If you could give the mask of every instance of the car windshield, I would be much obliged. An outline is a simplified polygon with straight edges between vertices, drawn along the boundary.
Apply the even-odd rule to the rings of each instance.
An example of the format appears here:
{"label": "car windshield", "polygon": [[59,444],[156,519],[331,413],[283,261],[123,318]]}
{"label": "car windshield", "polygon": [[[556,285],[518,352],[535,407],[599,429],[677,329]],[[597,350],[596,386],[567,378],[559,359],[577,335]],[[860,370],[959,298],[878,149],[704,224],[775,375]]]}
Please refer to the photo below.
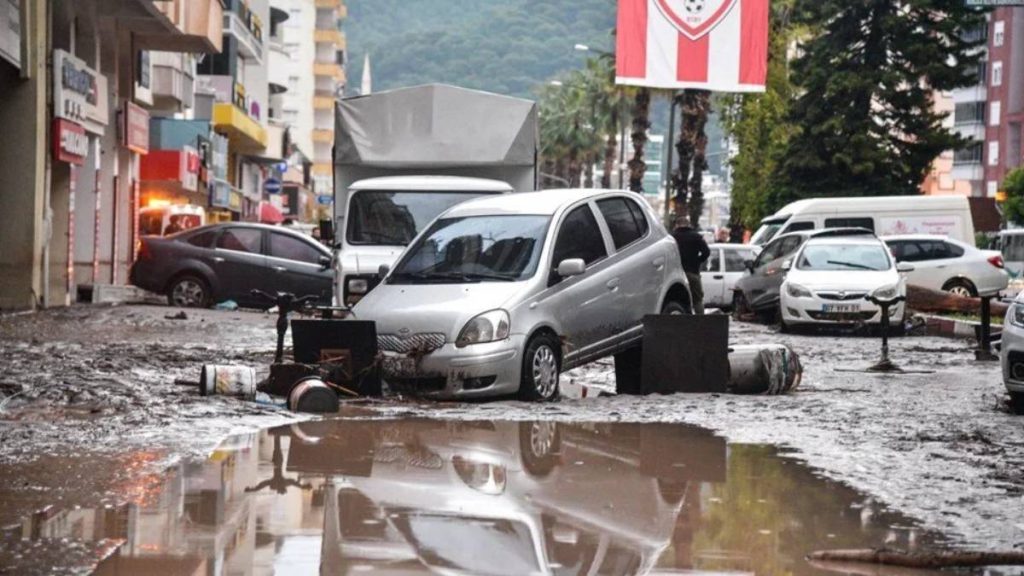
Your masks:
{"label": "car windshield", "polygon": [[883,245],[865,244],[813,244],[805,247],[800,256],[796,268],[803,270],[828,271],[839,271],[862,270],[877,271],[888,270],[891,264],[888,254]]}
{"label": "car windshield", "polygon": [[789,221],[789,217],[763,221],[762,224],[755,233],[751,236],[750,243],[757,245],[764,245],[773,239],[785,225]]}
{"label": "car windshield", "polygon": [[427,232],[407,251],[391,276],[390,283],[455,283],[497,281],[515,281],[532,277],[537,268],[550,217],[538,215],[522,215],[496,216],[492,215],[442,219],[435,222]]}
{"label": "car windshield", "polygon": [[424,226],[445,211],[455,205],[482,195],[482,192],[406,191],[358,191],[353,194],[350,200],[346,240],[351,244],[370,245],[389,245],[404,246],[411,242]]}
{"label": "car windshield", "polygon": [[538,557],[528,527],[523,523],[507,519],[491,518],[457,517],[445,515],[401,511],[390,515],[397,528],[415,548],[422,561],[430,567],[473,574],[517,575],[538,573],[539,569]]}

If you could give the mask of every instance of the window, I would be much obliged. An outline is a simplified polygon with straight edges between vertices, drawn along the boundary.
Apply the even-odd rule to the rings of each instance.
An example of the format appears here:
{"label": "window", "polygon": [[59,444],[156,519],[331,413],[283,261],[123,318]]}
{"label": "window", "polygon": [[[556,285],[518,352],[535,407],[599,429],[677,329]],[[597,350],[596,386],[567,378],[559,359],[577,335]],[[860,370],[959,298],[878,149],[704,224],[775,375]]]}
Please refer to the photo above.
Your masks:
{"label": "window", "polygon": [[755,267],[761,267],[778,258],[782,255],[782,244],[787,239],[779,239],[768,244],[760,254],[755,262]]}
{"label": "window", "polygon": [[992,141],[988,143],[988,157],[987,164],[990,166],[998,166],[999,162],[999,141]]}
{"label": "window", "polygon": [[995,197],[998,191],[998,181],[987,181],[986,186],[986,196],[991,198]]}
{"label": "window", "polygon": [[808,221],[803,221],[799,222],[793,222],[788,225],[785,230],[786,233],[791,232],[811,230],[815,228],[814,222]]}
{"label": "window", "polygon": [[216,230],[209,230],[191,236],[185,240],[191,245],[203,248],[212,248],[214,238],[216,235]]}
{"label": "window", "polygon": [[1000,47],[1003,46],[1005,38],[1005,21],[999,20],[994,23],[993,45],[996,47]]}
{"label": "window", "polygon": [[950,258],[957,258],[962,257],[965,253],[964,249],[960,246],[948,242],[944,242],[945,246]]}
{"label": "window", "polygon": [[965,103],[956,104],[954,111],[954,124],[960,125],[976,123],[980,123],[984,121],[985,102],[967,102]]}
{"label": "window", "polygon": [[255,253],[257,254],[261,252],[261,247],[262,231],[257,229],[243,228],[228,228],[222,232],[217,241],[217,248],[222,249],[243,252]]}
{"label": "window", "polygon": [[991,103],[989,119],[989,125],[995,127],[999,126],[1000,122],[1001,110],[1001,101],[996,100]]}
{"label": "window", "polygon": [[320,258],[323,254],[312,245],[300,239],[286,235],[277,233],[270,233],[269,255],[278,258],[315,264],[319,264]]}
{"label": "window", "polygon": [[780,253],[779,258],[785,258],[790,256],[797,251],[804,242],[805,238],[801,236],[792,236],[784,239],[780,247]]}
{"label": "window", "polygon": [[428,193],[400,191],[358,191],[353,194],[350,201],[346,235],[349,244],[406,246],[423,227],[446,210],[459,203],[480,196],[481,193],[433,191]]}
{"label": "window", "polygon": [[839,228],[850,227],[865,228],[872,231],[875,230],[874,222],[873,218],[867,217],[855,217],[851,218],[840,218],[826,219],[824,228]]}
{"label": "window", "polygon": [[644,210],[634,201],[627,201],[627,205],[632,213],[640,230],[641,236],[645,236],[649,230],[649,224]]}
{"label": "window", "polygon": [[[584,205],[573,210],[562,222],[553,251],[552,267],[557,267],[559,263],[567,259],[579,258],[589,265],[607,256],[604,240],[592,211],[589,205]],[[554,271],[548,285],[552,285],[562,280]]]}
{"label": "window", "polygon": [[746,272],[746,262],[754,260],[754,255],[751,251],[743,250],[723,250],[724,258],[725,272]]}
{"label": "window", "polygon": [[1024,234],[1008,234],[1003,237],[1003,253],[1005,260],[1015,262],[1020,262],[1024,261]]}
{"label": "window", "polygon": [[954,151],[954,166],[960,165],[979,164],[982,160],[982,143],[978,142],[975,142],[962,149]]}
{"label": "window", "polygon": [[997,61],[992,63],[992,67],[991,86],[997,87],[1002,85],[1002,78],[1003,66],[1001,61]]}
{"label": "window", "polygon": [[708,272],[717,273],[721,271],[721,255],[722,251],[717,249],[711,249],[710,255],[701,268],[701,272]]}
{"label": "window", "polygon": [[638,223],[628,205],[628,201],[622,198],[611,198],[597,202],[598,208],[604,217],[610,231],[615,249],[619,250],[641,238],[643,234]]}

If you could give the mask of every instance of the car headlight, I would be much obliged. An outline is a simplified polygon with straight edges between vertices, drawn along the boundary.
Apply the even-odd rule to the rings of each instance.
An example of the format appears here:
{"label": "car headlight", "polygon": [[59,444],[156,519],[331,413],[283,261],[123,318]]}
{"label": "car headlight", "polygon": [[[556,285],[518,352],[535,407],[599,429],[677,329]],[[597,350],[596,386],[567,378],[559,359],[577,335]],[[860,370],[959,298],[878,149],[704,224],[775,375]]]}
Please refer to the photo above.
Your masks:
{"label": "car headlight", "polygon": [[492,342],[503,340],[509,337],[510,321],[508,313],[503,310],[493,310],[479,315],[469,321],[461,331],[456,341],[456,346],[461,348],[468,345]]}
{"label": "car headlight", "polygon": [[507,478],[507,472],[505,467],[500,465],[474,461],[460,456],[454,456],[452,461],[455,470],[464,483],[471,488],[485,494],[492,495],[499,495],[505,491]]}
{"label": "car headlight", "polygon": [[800,285],[793,283],[788,283],[786,286],[787,293],[792,297],[796,298],[800,298],[802,297],[807,298],[812,297],[812,293],[806,288]]}
{"label": "car headlight", "polygon": [[1024,305],[1020,304],[1014,304],[1009,310],[1007,314],[1007,319],[1011,325],[1021,328],[1024,328]]}
{"label": "car headlight", "polygon": [[880,300],[890,300],[897,297],[899,290],[897,285],[893,285],[889,286],[885,286],[877,289],[872,293],[873,297]]}
{"label": "car headlight", "polygon": [[368,292],[369,284],[367,280],[362,278],[351,278],[347,280],[348,294],[364,294]]}

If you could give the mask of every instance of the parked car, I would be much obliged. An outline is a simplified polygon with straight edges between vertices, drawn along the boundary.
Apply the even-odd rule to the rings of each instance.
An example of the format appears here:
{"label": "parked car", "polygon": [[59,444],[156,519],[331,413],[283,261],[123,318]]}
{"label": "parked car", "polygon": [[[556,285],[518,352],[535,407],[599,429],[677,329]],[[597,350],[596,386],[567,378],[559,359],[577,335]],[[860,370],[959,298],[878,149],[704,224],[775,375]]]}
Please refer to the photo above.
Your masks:
{"label": "parked car", "polygon": [[297,296],[318,295],[321,303],[327,304],[331,302],[333,276],[331,252],[308,236],[281,227],[244,223],[223,223],[198,228],[163,238],[143,236],[139,243],[137,259],[131,270],[130,283],[150,291],[165,294],[170,305],[186,307],[206,307],[213,303],[231,299],[241,305],[264,306],[268,303],[252,295],[251,290],[258,289],[268,293],[291,292]]}
{"label": "parked car", "polygon": [[1010,396],[1012,407],[1016,413],[1024,415],[1024,293],[1020,293],[1007,311],[1001,335],[1000,358],[1004,384]]}
{"label": "parked car", "polygon": [[974,230],[971,209],[967,198],[958,196],[889,196],[882,197],[818,198],[800,200],[783,207],[773,215],[763,220],[761,225],[751,238],[750,244],[764,245],[778,235],[792,232],[845,227],[856,227],[868,229],[880,236],[900,234],[939,234],[974,244]]}
{"label": "parked car", "polygon": [[438,397],[476,397],[518,393],[526,399],[550,400],[558,396],[559,373],[596,359],[636,348],[642,339],[642,317],[659,313],[690,313],[691,299],[675,243],[643,200],[631,193],[590,190],[549,190],[540,192],[478,198],[452,207],[427,227],[408,248],[382,282],[353,307],[356,318],[375,321],[381,350],[385,353],[384,378],[390,386]]}
{"label": "parked car", "polygon": [[849,236],[874,236],[869,230],[861,228],[836,228],[821,230],[807,230],[779,235],[765,246],[753,261],[748,264],[749,274],[745,274],[736,282],[733,294],[733,310],[740,314],[752,312],[762,315],[774,315],[778,312],[779,302],[779,290],[786,273],[782,265],[791,258],[809,238]]}
{"label": "parked car", "polygon": [[733,293],[736,283],[747,271],[746,262],[753,262],[760,250],[757,246],[737,244],[710,244],[711,255],[702,269],[701,274],[705,306],[726,309],[732,308],[733,302]]}
{"label": "parked car", "polygon": [[[882,322],[882,308],[866,298],[874,297],[884,301],[906,296],[906,279],[904,274],[913,270],[913,266],[905,263],[896,264],[883,241],[871,236],[813,238],[807,241],[795,255],[782,265],[787,273],[780,292],[780,316],[783,329],[801,325],[849,323],[878,324]],[[905,305],[901,302],[889,307],[888,314],[891,319],[902,322]]]}
{"label": "parked car", "polygon": [[883,236],[883,241],[888,245],[897,262],[913,263],[914,271],[908,275],[908,284],[936,290],[946,291],[962,296],[996,295],[1008,286],[1009,279],[1000,251],[981,250],[962,242],[941,236],[930,235]]}

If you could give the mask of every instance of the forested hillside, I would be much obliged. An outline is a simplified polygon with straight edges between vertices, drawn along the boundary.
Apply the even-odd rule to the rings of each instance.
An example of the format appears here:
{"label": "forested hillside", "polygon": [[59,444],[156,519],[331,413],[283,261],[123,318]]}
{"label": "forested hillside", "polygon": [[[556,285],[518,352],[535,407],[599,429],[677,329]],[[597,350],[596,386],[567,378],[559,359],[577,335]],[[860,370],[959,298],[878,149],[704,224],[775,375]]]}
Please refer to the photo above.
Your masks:
{"label": "forested hillside", "polygon": [[582,67],[586,55],[573,50],[574,44],[581,43],[607,50],[612,47],[616,5],[615,0],[348,0],[349,15],[344,25],[349,47],[348,75],[351,88],[359,88],[365,53],[370,52],[374,91],[431,82],[442,82],[519,96],[534,96],[536,87],[557,76],[560,72]]}

